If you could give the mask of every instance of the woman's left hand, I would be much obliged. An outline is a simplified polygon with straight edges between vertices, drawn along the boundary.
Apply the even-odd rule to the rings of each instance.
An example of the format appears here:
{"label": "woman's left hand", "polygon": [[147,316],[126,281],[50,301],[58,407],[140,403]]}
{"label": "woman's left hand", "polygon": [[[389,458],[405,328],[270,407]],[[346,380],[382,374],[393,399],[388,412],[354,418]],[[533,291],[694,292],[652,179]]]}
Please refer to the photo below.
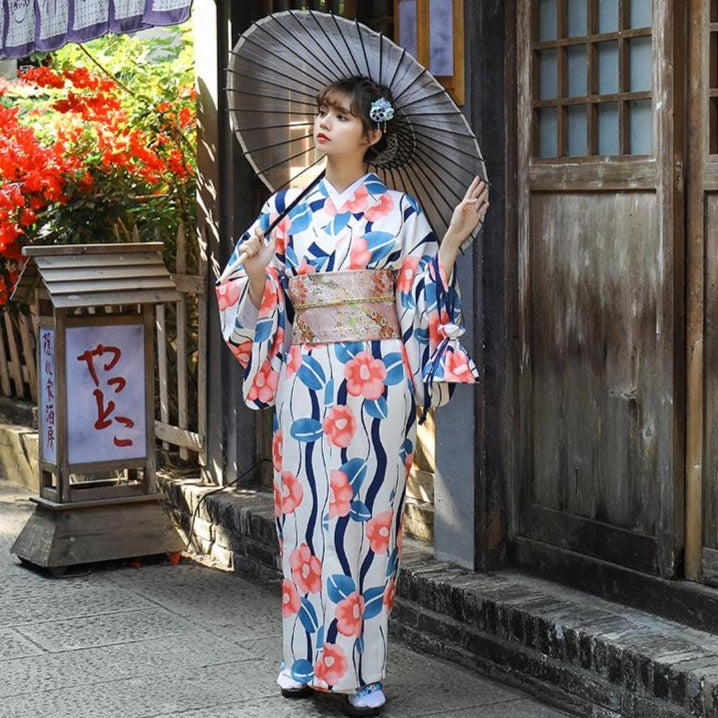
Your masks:
{"label": "woman's left hand", "polygon": [[477,176],[470,185],[463,199],[455,208],[447,231],[441,243],[440,252],[441,262],[448,276],[451,272],[457,255],[461,246],[477,227],[479,223],[483,223],[485,215],[490,206],[488,200],[489,191],[488,184]]}

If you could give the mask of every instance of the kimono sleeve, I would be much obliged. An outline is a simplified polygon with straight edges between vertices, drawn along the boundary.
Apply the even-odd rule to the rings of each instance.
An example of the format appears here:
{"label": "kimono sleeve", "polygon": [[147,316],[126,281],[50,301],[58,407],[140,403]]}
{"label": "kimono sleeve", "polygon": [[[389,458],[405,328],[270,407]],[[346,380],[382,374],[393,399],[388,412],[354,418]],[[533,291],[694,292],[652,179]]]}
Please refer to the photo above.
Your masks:
{"label": "kimono sleeve", "polygon": [[396,287],[397,305],[405,350],[413,377],[417,406],[427,410],[447,403],[456,383],[475,383],[479,377],[474,363],[459,341],[464,332],[460,293],[455,274],[447,278],[438,258],[438,243],[424,214],[413,199],[405,195],[401,201],[404,220],[402,228],[402,261]]}
{"label": "kimono sleeve", "polygon": [[[285,333],[287,329],[285,292],[282,286],[283,264],[277,254],[266,270],[264,290],[260,307],[256,308],[250,299],[249,280],[243,267],[239,268],[225,284],[216,287],[222,335],[229,348],[244,369],[243,380],[243,395],[245,403],[252,409],[259,409],[274,405],[283,358]],[[250,236],[257,223],[263,230],[267,229],[276,214],[274,196],[264,206],[257,220],[242,236],[236,244],[229,263],[234,262],[241,252],[243,244]]]}

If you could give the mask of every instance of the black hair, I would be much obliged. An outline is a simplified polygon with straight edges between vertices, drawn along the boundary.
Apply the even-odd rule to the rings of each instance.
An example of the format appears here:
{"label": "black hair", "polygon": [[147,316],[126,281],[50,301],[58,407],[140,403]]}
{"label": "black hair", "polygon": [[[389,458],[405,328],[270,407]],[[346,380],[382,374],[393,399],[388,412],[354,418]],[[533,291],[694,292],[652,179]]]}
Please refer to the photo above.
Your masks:
{"label": "black hair", "polygon": [[317,95],[317,106],[328,105],[339,109],[339,104],[331,97],[335,93],[346,95],[350,101],[349,112],[361,120],[366,136],[371,130],[379,128],[382,134],[380,140],[369,148],[365,156],[365,161],[371,163],[387,146],[387,141],[394,130],[391,120],[379,125],[370,118],[370,109],[373,102],[382,97],[393,103],[393,97],[390,89],[377,83],[365,76],[354,76],[338,80],[324,87]]}

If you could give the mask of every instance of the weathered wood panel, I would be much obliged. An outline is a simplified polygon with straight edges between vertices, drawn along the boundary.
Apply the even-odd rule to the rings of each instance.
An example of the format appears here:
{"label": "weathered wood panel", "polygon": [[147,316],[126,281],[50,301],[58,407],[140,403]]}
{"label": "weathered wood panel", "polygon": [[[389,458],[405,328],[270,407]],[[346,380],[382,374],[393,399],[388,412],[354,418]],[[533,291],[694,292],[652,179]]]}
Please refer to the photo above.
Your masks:
{"label": "weathered wood panel", "polygon": [[655,537],[660,514],[658,490],[658,443],[672,441],[670,417],[661,414],[670,410],[665,401],[673,380],[661,374],[660,343],[666,339],[659,320],[664,279],[655,192],[532,194],[529,251],[530,295],[525,297],[530,339],[532,386],[530,416],[532,479],[527,502]]}
{"label": "weathered wood panel", "polygon": [[716,230],[718,226],[718,194],[708,194],[705,200],[705,270],[706,274],[705,289],[704,382],[704,428],[705,432],[703,486],[703,544],[705,548],[718,549],[718,238]]}

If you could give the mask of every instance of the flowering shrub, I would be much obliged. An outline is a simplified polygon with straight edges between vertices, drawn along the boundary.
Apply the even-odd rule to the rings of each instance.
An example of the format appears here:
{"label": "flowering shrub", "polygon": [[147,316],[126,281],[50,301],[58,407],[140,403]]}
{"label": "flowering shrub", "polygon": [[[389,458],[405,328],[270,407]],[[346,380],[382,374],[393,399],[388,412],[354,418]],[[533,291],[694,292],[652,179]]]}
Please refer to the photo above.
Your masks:
{"label": "flowering shrub", "polygon": [[125,36],[107,36],[81,46],[68,46],[43,60],[43,66],[24,68],[15,80],[0,79],[0,305],[5,304],[17,275],[21,247],[27,244],[55,244],[162,240],[166,246],[166,260],[174,254],[174,239],[181,222],[191,237],[195,221],[195,97],[192,47],[189,30],[176,30],[167,37],[147,41]]}

